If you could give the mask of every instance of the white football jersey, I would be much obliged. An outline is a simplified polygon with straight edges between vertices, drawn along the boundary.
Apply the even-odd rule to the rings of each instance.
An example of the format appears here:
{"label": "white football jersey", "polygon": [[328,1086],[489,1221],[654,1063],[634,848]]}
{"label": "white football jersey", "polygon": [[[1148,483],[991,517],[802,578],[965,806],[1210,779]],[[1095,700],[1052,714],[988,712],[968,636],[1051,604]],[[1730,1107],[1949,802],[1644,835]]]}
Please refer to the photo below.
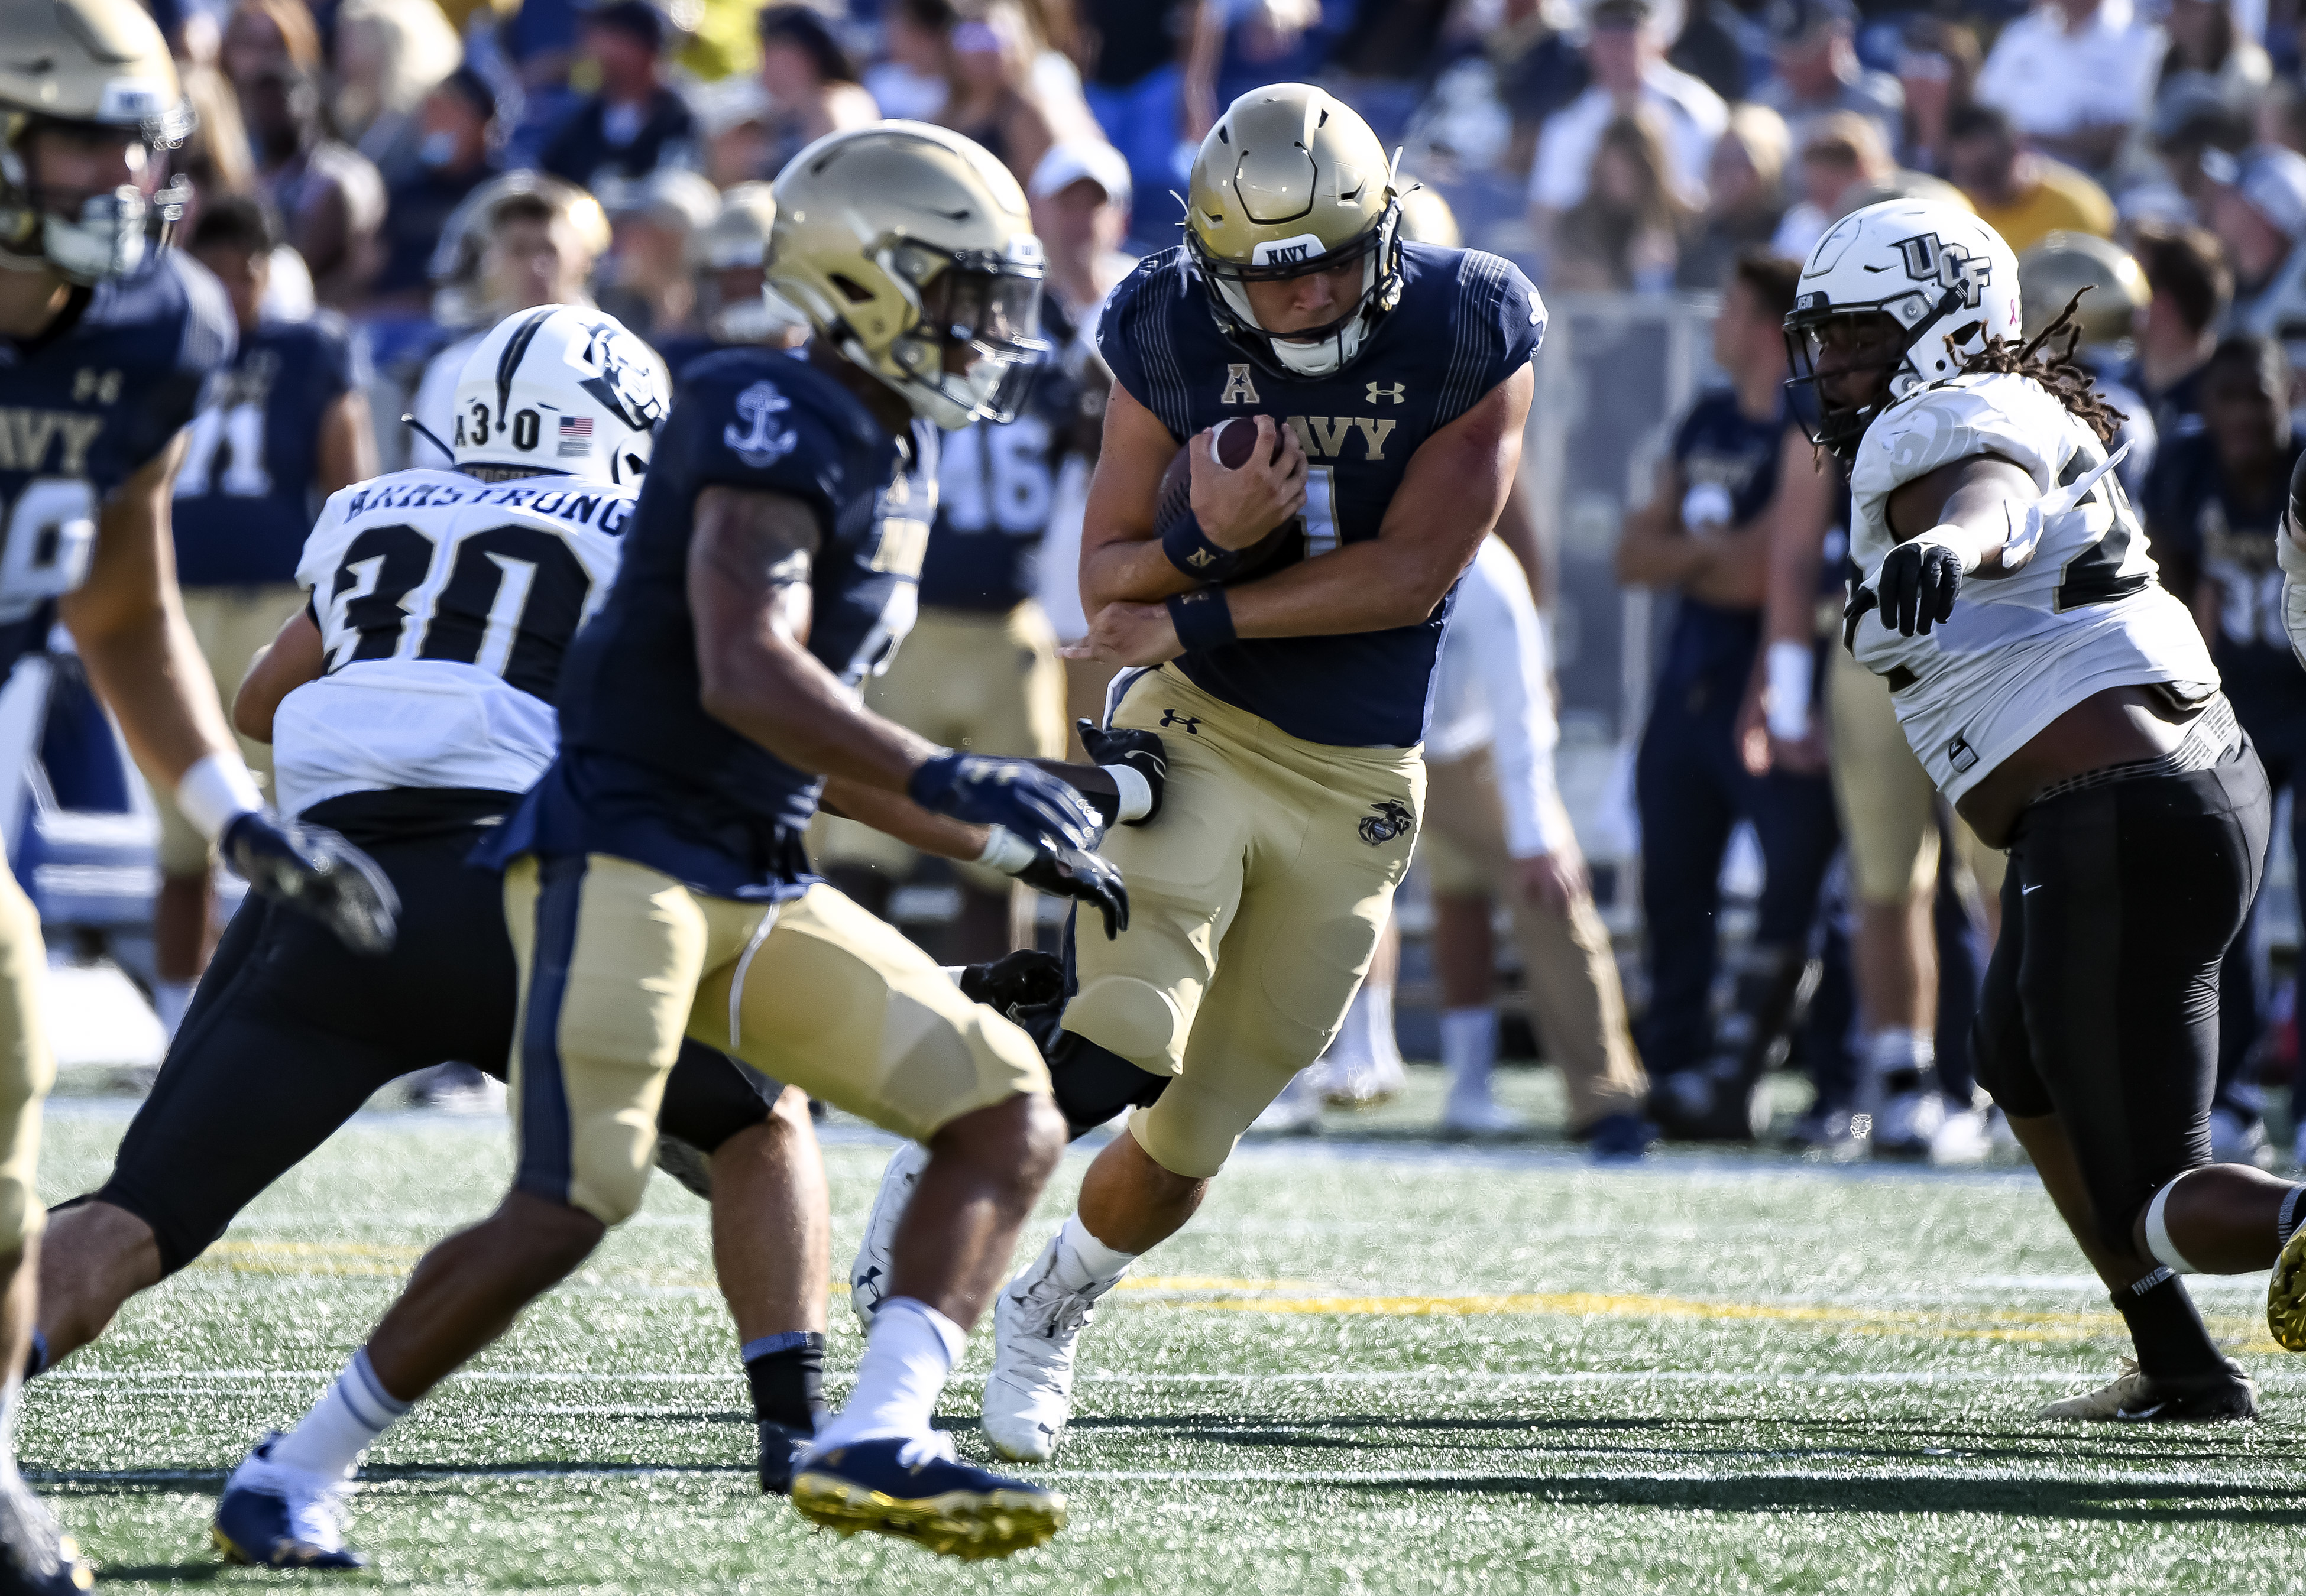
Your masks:
{"label": "white football jersey", "polygon": [[551,475],[489,483],[454,470],[405,469],[332,495],[308,541],[298,569],[326,648],[323,676],[287,695],[275,716],[274,755],[278,807],[290,815],[345,793],[406,787],[525,793],[548,766],[559,747],[553,695],[568,644],[608,595],[637,489]]}
{"label": "white football jersey", "polygon": [[[2185,606],[2161,587],[2141,525],[2114,472],[2100,477],[2069,510],[2046,517],[2031,560],[2010,576],[1975,576],[1964,582],[1950,619],[1926,636],[1902,637],[1872,611],[1858,621],[1852,646],[1858,661],[1890,680],[1897,713],[1914,751],[1949,800],[1959,798],[2065,710],[2105,687],[2170,682],[2186,698],[2206,696],[2219,681],[2204,642]],[[1887,523],[1887,501],[1894,490],[1942,466],[1973,456],[1995,455],[2029,473],[2044,497],[2077,484],[2108,457],[2096,434],[2037,383],[2022,376],[1979,373],[1923,388],[1886,410],[1864,436],[1853,472],[1852,555],[1870,588],[1894,540]]]}

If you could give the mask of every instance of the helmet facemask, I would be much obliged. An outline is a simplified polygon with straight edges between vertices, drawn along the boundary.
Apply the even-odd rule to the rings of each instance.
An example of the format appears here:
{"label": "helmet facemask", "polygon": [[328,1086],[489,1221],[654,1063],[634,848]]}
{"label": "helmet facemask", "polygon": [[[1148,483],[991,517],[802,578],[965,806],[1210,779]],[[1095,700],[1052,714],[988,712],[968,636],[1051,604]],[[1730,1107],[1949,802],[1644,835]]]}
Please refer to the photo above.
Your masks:
{"label": "helmet facemask", "polygon": [[[105,123],[70,123],[18,114],[0,133],[0,266],[23,269],[52,269],[71,281],[85,285],[132,274],[152,248],[165,248],[191,194],[181,179],[160,189],[166,151],[178,144],[190,130],[190,113],[180,104],[172,111],[146,118],[132,129]],[[129,166],[139,180],[102,191],[60,190],[40,179],[30,145],[38,133],[57,129],[98,140],[120,140],[131,143]]]}
{"label": "helmet facemask", "polygon": [[[1038,240],[1022,234],[1002,256],[981,251],[947,252],[914,240],[892,240],[875,252],[875,260],[914,312],[911,323],[876,360],[850,334],[844,353],[903,397],[917,414],[950,431],[980,420],[1000,424],[1014,419],[1028,395],[1038,363],[1051,349],[1038,335],[1043,266]],[[951,370],[950,354],[967,351],[961,371]]]}
{"label": "helmet facemask", "polygon": [[[1913,356],[1927,337],[1945,337],[1952,346],[1983,339],[1984,323],[1948,329],[1944,324],[1969,303],[1964,287],[1950,287],[1933,303],[1912,294],[1879,305],[1852,306],[1824,303],[1823,295],[1805,294],[1783,323],[1791,375],[1789,390],[1808,390],[1807,403],[1795,405],[1811,443],[1849,464],[1867,429],[1884,408],[1930,381]],[[1830,393],[1828,384],[1840,385],[1870,372],[1885,374],[1868,397],[1855,401]]]}
{"label": "helmet facemask", "polygon": [[[1390,199],[1375,224],[1339,247],[1323,252],[1313,236],[1258,243],[1253,260],[1246,264],[1220,259],[1209,251],[1192,227],[1186,227],[1186,242],[1219,329],[1264,367],[1289,378],[1318,378],[1334,375],[1356,359],[1377,321],[1398,302],[1401,286],[1397,230],[1401,206]],[[1285,281],[1345,268],[1358,261],[1362,264],[1361,289],[1353,305],[1341,315],[1320,326],[1281,333],[1269,331],[1260,323],[1246,287],[1248,283]]]}

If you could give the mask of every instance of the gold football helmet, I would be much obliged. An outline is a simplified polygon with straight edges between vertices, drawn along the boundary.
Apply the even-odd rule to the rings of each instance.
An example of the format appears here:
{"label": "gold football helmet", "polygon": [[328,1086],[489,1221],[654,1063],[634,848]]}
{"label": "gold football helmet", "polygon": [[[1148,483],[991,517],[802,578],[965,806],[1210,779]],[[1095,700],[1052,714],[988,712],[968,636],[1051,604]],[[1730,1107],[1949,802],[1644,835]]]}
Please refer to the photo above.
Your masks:
{"label": "gold football helmet", "polygon": [[2023,337],[2031,340],[2058,317],[2079,289],[2089,288],[2075,311],[2083,348],[2111,352],[2123,348],[2133,337],[2135,317],[2152,296],[2142,269],[2129,252],[2107,240],[2076,231],[2053,232],[2019,258]]}
{"label": "gold football helmet", "polygon": [[[1038,337],[1043,258],[1021,189],[1007,169],[972,141],[944,129],[914,122],[893,121],[826,135],[798,153],[776,179],[768,279],[847,358],[899,393],[918,414],[952,430],[977,420],[1012,420],[1046,345]],[[948,352],[968,351],[963,371],[948,371]]]}
{"label": "gold football helmet", "polygon": [[[52,269],[76,282],[90,283],[132,272],[146,256],[148,218],[157,208],[166,227],[181,215],[184,192],[149,192],[159,178],[158,152],[179,144],[192,128],[192,115],[165,39],[137,0],[0,0],[0,267]],[[36,129],[56,124],[119,130],[137,136],[141,150],[131,152],[131,169],[148,179],[97,193],[48,192],[26,147]]]}
{"label": "gold football helmet", "polygon": [[1420,183],[1414,183],[1399,196],[1400,215],[1397,226],[1398,235],[1403,241],[1454,249],[1463,248],[1462,232],[1451,207],[1439,192]]}
{"label": "gold football helmet", "polygon": [[[1383,148],[1365,122],[1348,107],[1318,87],[1280,83],[1253,90],[1233,102],[1201,143],[1189,182],[1186,241],[1219,328],[1260,363],[1285,376],[1320,377],[1340,371],[1356,358],[1374,322],[1398,302],[1400,201]],[[1362,292],[1352,310],[1327,324],[1279,337],[1260,327],[1243,285],[1333,269],[1362,261]]]}
{"label": "gold football helmet", "polygon": [[807,317],[766,285],[765,268],[776,210],[772,186],[762,181],[732,185],[722,197],[719,211],[712,222],[691,237],[687,249],[687,265],[695,281],[698,315],[711,338],[724,344],[756,344],[777,341],[786,329],[807,326]]}

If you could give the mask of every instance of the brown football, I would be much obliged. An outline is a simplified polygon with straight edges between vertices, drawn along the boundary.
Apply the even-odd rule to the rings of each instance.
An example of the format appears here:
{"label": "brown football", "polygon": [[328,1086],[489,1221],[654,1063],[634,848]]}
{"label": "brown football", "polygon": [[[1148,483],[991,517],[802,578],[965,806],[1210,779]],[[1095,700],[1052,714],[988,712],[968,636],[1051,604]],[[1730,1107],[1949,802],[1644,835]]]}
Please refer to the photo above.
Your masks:
{"label": "brown football", "polygon": [[[1227,585],[1267,575],[1302,558],[1302,517],[1294,516],[1264,536],[1246,552],[1242,563],[1226,581]],[[1156,537],[1164,536],[1178,520],[1191,517],[1190,451],[1196,444],[1191,440],[1173,457],[1161,478],[1157,496],[1155,525]],[[1234,416],[1212,430],[1208,445],[1216,462],[1228,469],[1239,469],[1249,461],[1257,443],[1257,428],[1252,418]],[[1275,426],[1272,458],[1281,454],[1282,428]]]}

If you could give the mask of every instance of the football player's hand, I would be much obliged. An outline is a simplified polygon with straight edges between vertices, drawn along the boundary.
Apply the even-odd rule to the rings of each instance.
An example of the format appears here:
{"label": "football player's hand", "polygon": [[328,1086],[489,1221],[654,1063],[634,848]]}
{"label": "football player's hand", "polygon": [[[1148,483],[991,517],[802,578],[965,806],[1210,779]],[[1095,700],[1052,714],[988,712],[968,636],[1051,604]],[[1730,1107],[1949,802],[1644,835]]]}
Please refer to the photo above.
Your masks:
{"label": "football player's hand", "polygon": [[1123,602],[1108,604],[1093,619],[1088,637],[1060,651],[1066,659],[1099,661],[1124,667],[1158,665],[1176,657],[1183,652],[1166,605]]}
{"label": "football player's hand", "polygon": [[1097,853],[1076,849],[1036,849],[1032,860],[1015,874],[1017,878],[1035,889],[1093,907],[1100,913],[1107,940],[1115,940],[1129,925],[1128,897],[1119,871]]}
{"label": "football player's hand", "polygon": [[[1247,463],[1228,470],[1214,457],[1211,443],[1213,429],[1192,436],[1186,444],[1191,474],[1191,507],[1205,535],[1221,547],[1238,550],[1250,548],[1298,513],[1305,503],[1308,460],[1295,433],[1267,414],[1254,417],[1259,440]],[[1277,457],[1275,453],[1277,432],[1280,445]]]}
{"label": "football player's hand", "polygon": [[1120,823],[1138,827],[1149,824],[1159,815],[1165,793],[1166,771],[1166,749],[1157,733],[1141,729],[1101,729],[1085,718],[1076,721],[1076,732],[1090,761],[1098,766],[1121,765],[1134,771],[1145,780],[1151,795],[1145,813]]}
{"label": "football player's hand", "polygon": [[1876,592],[1883,626],[1906,636],[1929,634],[1935,624],[1948,619],[1967,571],[1963,553],[1927,533],[1894,547],[1884,559],[1876,580]]}
{"label": "football player's hand", "polygon": [[1590,889],[1584,859],[1574,845],[1514,861],[1517,884],[1524,898],[1558,916],[1567,916],[1577,901],[1584,898]]}
{"label": "football player's hand", "polygon": [[925,761],[908,780],[907,796],[925,809],[968,823],[1002,827],[1035,847],[1082,849],[1089,846],[1102,829],[1095,812],[1068,784],[1026,761],[946,754]]}
{"label": "football player's hand", "polygon": [[242,815],[226,827],[219,841],[221,857],[248,881],[252,892],[316,917],[355,952],[377,957],[391,951],[397,933],[397,899],[391,883],[372,859],[340,835],[326,828],[297,823],[260,809]]}

